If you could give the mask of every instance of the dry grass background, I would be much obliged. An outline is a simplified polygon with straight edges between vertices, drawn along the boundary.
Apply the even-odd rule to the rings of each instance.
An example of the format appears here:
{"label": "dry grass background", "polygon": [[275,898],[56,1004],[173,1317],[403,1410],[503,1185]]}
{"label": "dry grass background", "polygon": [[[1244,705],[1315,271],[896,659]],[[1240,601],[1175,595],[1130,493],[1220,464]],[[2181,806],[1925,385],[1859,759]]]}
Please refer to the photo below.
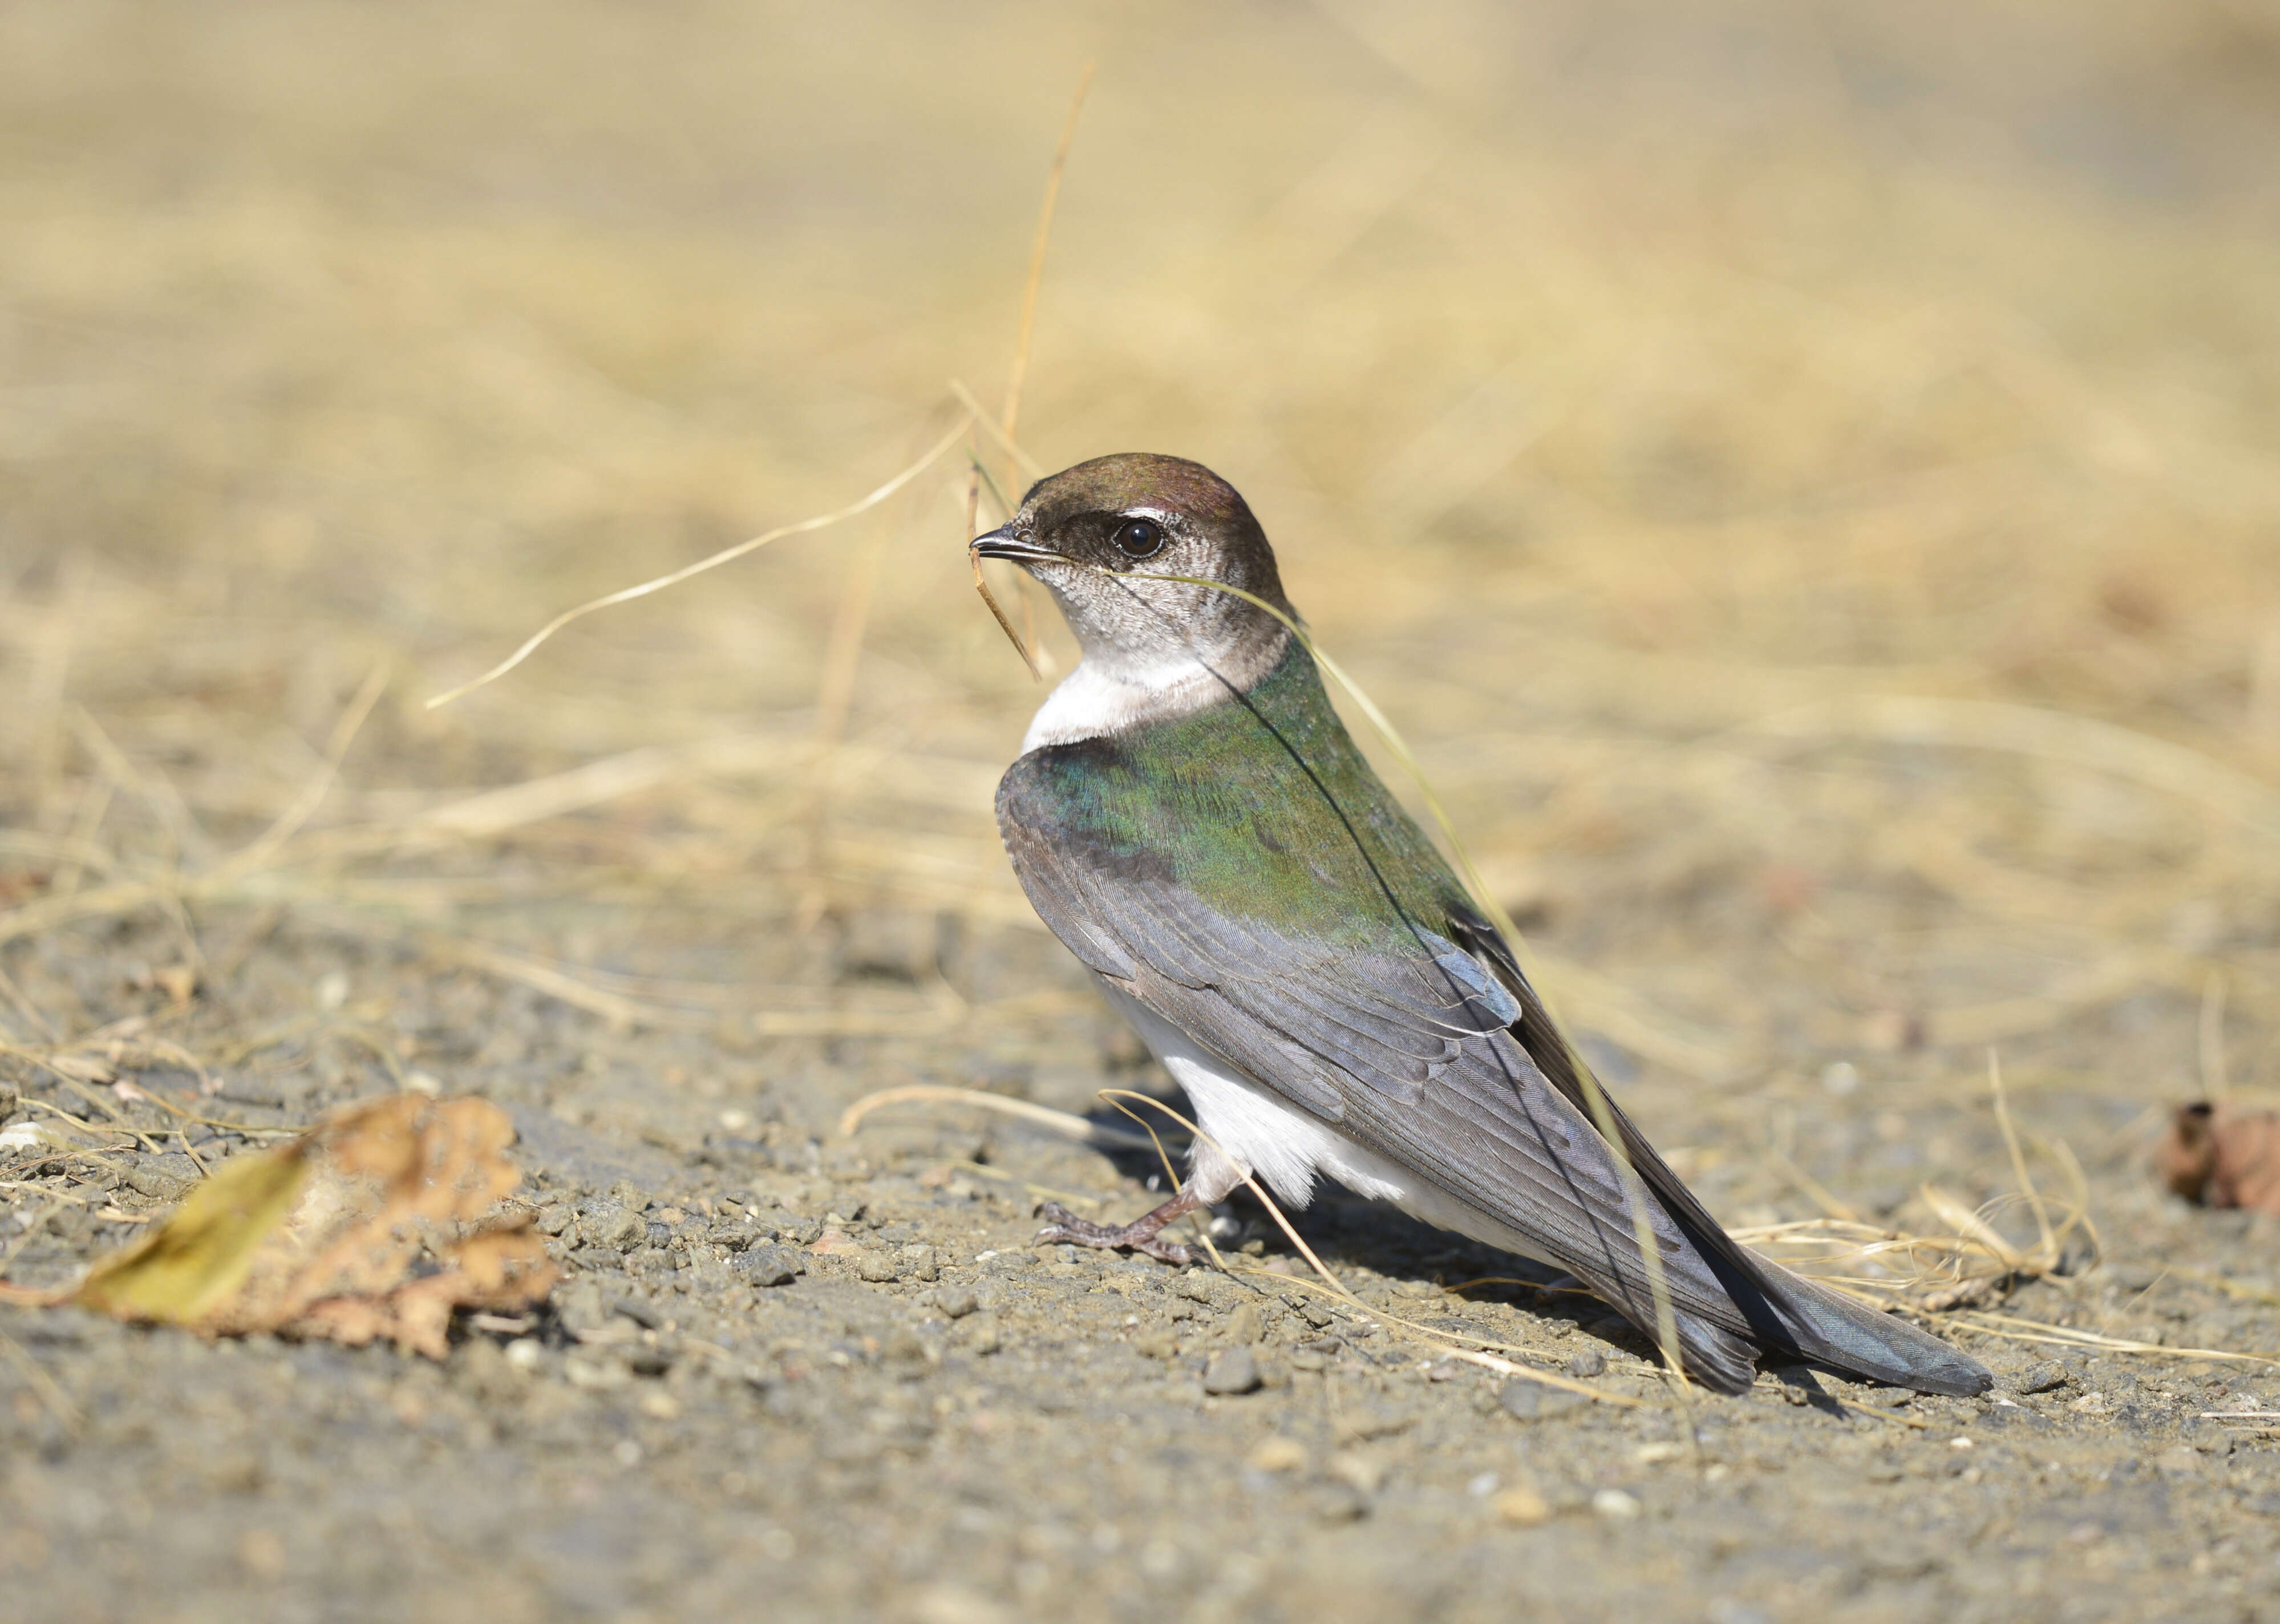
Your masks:
{"label": "dry grass background", "polygon": [[[438,712],[422,708],[561,608],[869,489],[952,421],[947,380],[1000,389],[1038,183],[1080,65],[1099,59],[1045,281],[1022,435],[1045,466],[1139,447],[1205,459],[1252,497],[1317,633],[1401,721],[1575,1019],[1652,1120],[1693,1130],[1682,1160],[1739,1217],[1810,1217],[1812,1187],[1760,1152],[1922,1135],[1983,1113],[1985,1046],[2002,1045],[2023,1114],[2095,1102],[2069,1123],[2094,1170],[2129,1171],[2148,1112],[2199,1089],[2280,1085],[2279,187],[2280,13],[2245,0],[2161,7],[1390,6],[1283,7],[16,6],[0,16],[0,941],[68,941],[96,982],[193,970],[212,993],[281,920],[538,988],[628,1027],[688,1028],[774,1057],[872,1055],[951,1080],[974,1053],[1045,1055],[1101,1020],[1073,977],[972,1003],[942,985],[845,979],[854,937],[1036,930],[996,847],[989,793],[1037,696],[966,586],[959,470],[948,462],[876,514],[574,627],[509,679]],[[226,1000],[159,1009],[153,1028],[219,1064],[236,1051]],[[85,1035],[66,986],[1,1020],[20,1042]],[[2008,1166],[1934,1136],[1922,1159],[1991,1193]],[[105,933],[119,920],[173,921],[166,949]]]}

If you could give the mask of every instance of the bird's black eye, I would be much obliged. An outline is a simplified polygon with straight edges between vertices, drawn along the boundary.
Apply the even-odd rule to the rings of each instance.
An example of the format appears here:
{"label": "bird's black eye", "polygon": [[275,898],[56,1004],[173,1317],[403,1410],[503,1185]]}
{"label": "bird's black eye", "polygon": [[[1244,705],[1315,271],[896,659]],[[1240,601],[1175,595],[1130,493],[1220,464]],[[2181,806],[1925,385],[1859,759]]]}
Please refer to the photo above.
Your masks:
{"label": "bird's black eye", "polygon": [[1142,519],[1133,519],[1123,523],[1113,532],[1113,540],[1119,550],[1128,557],[1136,560],[1147,558],[1161,550],[1165,538],[1162,527],[1155,522]]}

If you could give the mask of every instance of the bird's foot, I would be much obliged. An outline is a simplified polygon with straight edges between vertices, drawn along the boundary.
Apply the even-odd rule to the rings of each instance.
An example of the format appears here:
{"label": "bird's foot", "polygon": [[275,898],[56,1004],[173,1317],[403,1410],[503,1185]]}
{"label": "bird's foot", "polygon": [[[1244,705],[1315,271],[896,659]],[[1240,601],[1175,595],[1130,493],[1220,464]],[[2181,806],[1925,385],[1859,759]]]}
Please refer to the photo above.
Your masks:
{"label": "bird's foot", "polygon": [[1101,1249],[1130,1249],[1176,1266],[1185,1266],[1193,1260],[1190,1247],[1161,1238],[1160,1231],[1175,1213],[1167,1215],[1161,1208],[1128,1224],[1115,1227],[1101,1225],[1082,1218],[1057,1202],[1044,1203],[1039,1214],[1049,1221],[1035,1238],[1036,1244],[1067,1243]]}

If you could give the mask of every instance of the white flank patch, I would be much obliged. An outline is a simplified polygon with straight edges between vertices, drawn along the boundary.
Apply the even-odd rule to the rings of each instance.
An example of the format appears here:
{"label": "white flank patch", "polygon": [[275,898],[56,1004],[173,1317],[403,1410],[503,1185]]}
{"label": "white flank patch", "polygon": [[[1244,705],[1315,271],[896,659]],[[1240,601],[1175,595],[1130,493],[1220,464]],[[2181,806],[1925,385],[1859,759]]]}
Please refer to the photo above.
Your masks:
{"label": "white flank patch", "polygon": [[1218,1145],[1225,1161],[1199,1142],[1191,1153],[1192,1177],[1207,1203],[1221,1199],[1246,1174],[1258,1175],[1290,1207],[1301,1210],[1309,1204],[1318,1172],[1367,1198],[1386,1200],[1421,1221],[1535,1261],[1552,1263],[1509,1227],[1446,1193],[1427,1179],[1362,1146],[1319,1119],[1291,1106],[1239,1074],[1227,1061],[1113,984],[1103,981],[1101,989],[1188,1094],[1198,1124]]}

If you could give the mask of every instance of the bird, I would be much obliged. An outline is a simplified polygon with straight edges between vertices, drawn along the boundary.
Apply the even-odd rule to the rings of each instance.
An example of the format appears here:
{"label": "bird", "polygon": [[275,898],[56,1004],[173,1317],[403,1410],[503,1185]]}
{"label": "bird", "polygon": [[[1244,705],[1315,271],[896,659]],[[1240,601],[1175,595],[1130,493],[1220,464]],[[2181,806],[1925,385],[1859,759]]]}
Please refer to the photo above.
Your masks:
{"label": "bird", "polygon": [[1928,1332],[1797,1274],[1733,1241],[1595,1079],[1557,1027],[1509,943],[1363,757],[1332,705],[1261,525],[1236,489],[1199,463],[1128,452],[1087,460],[1035,483],[1008,521],[969,543],[976,558],[1010,561],[1045,587],[1075,636],[1082,656],[1040,706],[996,795],[996,819],[1014,873],[1036,912],[1186,1093],[1201,1131],[1172,1197],[1124,1225],[1097,1224],[1051,1203],[1038,1239],[1192,1261],[1164,1228],[1258,1177],[1290,1208],[1306,1206],[1321,1177],[1477,1242],[1565,1272],[1677,1360],[1690,1380],[1729,1395],[1753,1385],[1760,1361],[1795,1362],[1930,1394],[1977,1395],[1992,1382],[1984,1366]]}

